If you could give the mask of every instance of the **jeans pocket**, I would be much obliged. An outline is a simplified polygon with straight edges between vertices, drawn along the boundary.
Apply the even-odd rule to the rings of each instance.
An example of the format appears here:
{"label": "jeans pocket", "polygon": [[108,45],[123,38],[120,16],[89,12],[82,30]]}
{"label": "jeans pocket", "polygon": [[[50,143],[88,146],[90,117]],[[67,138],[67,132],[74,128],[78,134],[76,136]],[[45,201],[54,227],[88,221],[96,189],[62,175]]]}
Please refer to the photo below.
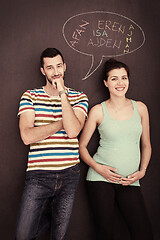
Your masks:
{"label": "jeans pocket", "polygon": [[76,164],[76,165],[70,168],[70,172],[77,174],[80,174],[80,169],[78,164]]}

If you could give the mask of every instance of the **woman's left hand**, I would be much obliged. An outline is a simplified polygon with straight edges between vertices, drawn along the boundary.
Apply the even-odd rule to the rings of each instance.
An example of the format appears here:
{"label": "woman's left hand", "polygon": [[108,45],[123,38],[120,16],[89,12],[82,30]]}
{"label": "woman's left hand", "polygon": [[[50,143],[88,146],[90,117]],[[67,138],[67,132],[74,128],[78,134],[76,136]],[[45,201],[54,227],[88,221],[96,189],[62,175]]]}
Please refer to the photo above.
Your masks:
{"label": "woman's left hand", "polygon": [[140,170],[130,175],[126,178],[122,178],[121,181],[118,182],[124,186],[127,186],[131,184],[144,177],[145,175],[145,170]]}

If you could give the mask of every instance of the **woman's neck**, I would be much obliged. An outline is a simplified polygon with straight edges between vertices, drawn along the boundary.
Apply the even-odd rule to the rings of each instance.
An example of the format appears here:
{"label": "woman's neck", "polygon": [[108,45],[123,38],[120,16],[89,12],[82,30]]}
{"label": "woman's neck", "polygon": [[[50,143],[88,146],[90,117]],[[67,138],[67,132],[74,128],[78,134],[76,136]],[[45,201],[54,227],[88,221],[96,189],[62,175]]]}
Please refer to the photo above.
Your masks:
{"label": "woman's neck", "polygon": [[128,100],[125,96],[121,97],[113,97],[111,96],[108,101],[108,102],[111,106],[116,108],[120,108],[126,105],[127,103],[128,105],[129,98]]}
{"label": "woman's neck", "polygon": [[131,100],[126,98],[127,97],[119,97],[117,98],[110,98],[110,99],[106,101],[106,105],[109,112],[112,117],[113,118],[117,120],[126,120],[130,118],[133,114],[133,107],[132,102]]}

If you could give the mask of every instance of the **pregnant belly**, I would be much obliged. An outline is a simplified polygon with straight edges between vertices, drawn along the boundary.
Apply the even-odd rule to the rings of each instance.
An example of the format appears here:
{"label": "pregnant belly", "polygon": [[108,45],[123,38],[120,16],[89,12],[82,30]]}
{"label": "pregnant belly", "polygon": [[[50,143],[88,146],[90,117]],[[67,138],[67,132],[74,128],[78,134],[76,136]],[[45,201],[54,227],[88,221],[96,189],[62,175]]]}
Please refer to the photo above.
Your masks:
{"label": "pregnant belly", "polygon": [[107,165],[113,167],[117,169],[117,173],[123,176],[124,177],[126,177],[131,174],[135,172],[139,169],[140,159],[139,155],[126,156],[124,155],[117,158],[117,154],[115,157],[114,154],[111,154],[111,156],[107,155],[106,156],[105,158],[100,157],[100,155],[95,154],[93,158],[94,158],[95,161],[101,164]]}

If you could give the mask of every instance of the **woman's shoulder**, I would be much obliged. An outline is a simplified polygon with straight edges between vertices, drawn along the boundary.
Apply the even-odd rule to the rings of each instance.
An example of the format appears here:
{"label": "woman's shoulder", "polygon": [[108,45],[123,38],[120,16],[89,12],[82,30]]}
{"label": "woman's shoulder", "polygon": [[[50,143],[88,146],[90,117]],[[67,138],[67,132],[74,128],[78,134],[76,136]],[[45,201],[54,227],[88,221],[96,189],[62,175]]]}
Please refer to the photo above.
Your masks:
{"label": "woman's shoulder", "polygon": [[91,114],[97,114],[101,112],[102,112],[102,104],[100,103],[101,104],[97,104],[90,109]]}
{"label": "woman's shoulder", "polygon": [[92,107],[91,110],[96,111],[102,109],[102,103],[98,104],[97,104]]}
{"label": "woman's shoulder", "polygon": [[148,109],[146,105],[147,104],[142,103],[144,102],[138,101],[134,101],[136,102],[138,111],[141,116],[142,116],[147,113],[148,113]]}
{"label": "woman's shoulder", "polygon": [[89,114],[90,117],[93,117],[97,119],[101,118],[103,115],[102,104],[100,103],[101,104],[97,104],[90,109]]}

